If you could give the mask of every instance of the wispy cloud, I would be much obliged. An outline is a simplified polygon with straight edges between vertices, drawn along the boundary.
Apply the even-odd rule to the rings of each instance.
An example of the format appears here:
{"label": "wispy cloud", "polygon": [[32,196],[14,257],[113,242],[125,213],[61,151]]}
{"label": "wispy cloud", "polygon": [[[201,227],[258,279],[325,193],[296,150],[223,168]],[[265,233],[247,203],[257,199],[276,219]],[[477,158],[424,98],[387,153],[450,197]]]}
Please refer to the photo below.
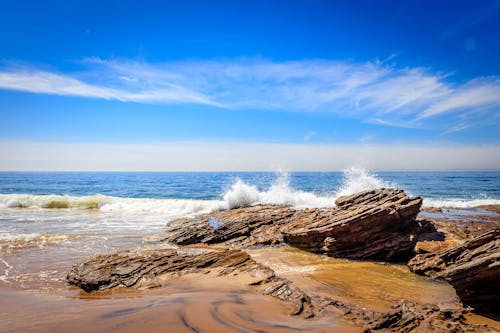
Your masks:
{"label": "wispy cloud", "polygon": [[[86,83],[69,75],[37,70],[33,69],[23,68],[15,70],[8,70],[0,72],[0,89],[24,91],[26,92],[57,95],[105,99],[108,100],[118,100],[124,102],[153,103],[197,103],[218,106],[222,105],[210,100],[207,96],[176,85],[159,84],[149,89],[140,89],[140,87],[120,87],[106,86],[94,83]],[[134,79],[121,76],[116,78],[134,83]]]}
{"label": "wispy cloud", "polygon": [[[250,59],[199,61],[194,60],[163,63],[150,63],[126,60],[108,60],[97,58],[88,58],[81,61],[86,70],[80,72],[60,73],[24,67],[7,67],[0,71],[0,88],[37,93],[97,98],[127,102],[172,104],[177,103],[198,104],[221,108],[236,109],[335,112],[383,125],[406,127],[417,127],[427,122],[429,118],[445,115],[460,116],[466,112],[468,119],[498,117],[500,106],[500,77],[478,77],[464,83],[454,83],[450,73],[438,73],[425,68],[399,68],[380,61],[360,63],[324,60],[309,60],[278,62],[260,59]],[[455,131],[468,127],[449,123],[450,128],[454,126]]]}
{"label": "wispy cloud", "polygon": [[446,98],[440,99],[425,109],[419,116],[420,118],[424,118],[455,111],[480,110],[494,108],[498,108],[500,105],[500,78],[483,78],[470,81],[464,85],[458,87],[447,95]]}

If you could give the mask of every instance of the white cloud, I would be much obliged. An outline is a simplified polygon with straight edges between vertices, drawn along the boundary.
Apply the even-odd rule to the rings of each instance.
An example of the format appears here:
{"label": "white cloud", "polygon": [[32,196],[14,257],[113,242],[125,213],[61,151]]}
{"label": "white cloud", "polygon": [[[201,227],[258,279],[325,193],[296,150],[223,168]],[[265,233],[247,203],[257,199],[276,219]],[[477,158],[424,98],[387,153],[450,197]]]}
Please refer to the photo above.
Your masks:
{"label": "white cloud", "polygon": [[342,170],[353,165],[360,165],[373,170],[500,170],[500,146],[496,145],[479,146],[465,145],[443,145],[435,144],[431,146],[419,145],[370,144],[366,143],[343,145],[257,143],[245,142],[172,142],[149,144],[71,143],[0,141],[0,156],[8,156],[0,160],[0,170],[71,170],[88,171],[92,170],[111,171],[180,171],[272,171],[276,166],[293,171],[331,171]]}
{"label": "white cloud", "polygon": [[[155,103],[197,103],[218,106],[220,105],[211,101],[208,97],[179,86],[159,86],[147,90],[107,87],[102,85],[87,83],[67,75],[53,73],[45,71],[23,69],[16,71],[6,71],[0,72],[0,89],[15,90],[35,93],[93,98],[97,98],[109,100],[118,100],[124,102]],[[134,82],[134,78],[127,78],[120,75],[119,79],[127,81]]]}
{"label": "white cloud", "polygon": [[447,95],[447,97],[439,100],[432,104],[419,115],[420,118],[425,118],[459,110],[482,110],[486,108],[500,108],[500,79],[496,78],[485,78],[473,80],[464,85]]}
{"label": "white cloud", "polygon": [[[82,62],[87,68],[84,72],[62,74],[26,68],[7,68],[0,72],[0,88],[38,93],[97,98],[127,102],[168,104],[175,103],[200,104],[237,110],[244,109],[335,112],[345,115],[379,123],[407,127],[421,126],[428,118],[444,115],[467,113],[470,120],[476,112],[485,122],[490,116],[497,117],[500,106],[500,77],[480,77],[461,84],[450,82],[450,74],[436,73],[424,68],[397,68],[380,61],[359,63],[324,60],[309,60],[278,62],[259,59],[252,59],[201,61],[194,60],[163,63],[150,63],[122,60],[105,60],[97,58],[88,58]],[[448,122],[451,127],[457,125]]]}

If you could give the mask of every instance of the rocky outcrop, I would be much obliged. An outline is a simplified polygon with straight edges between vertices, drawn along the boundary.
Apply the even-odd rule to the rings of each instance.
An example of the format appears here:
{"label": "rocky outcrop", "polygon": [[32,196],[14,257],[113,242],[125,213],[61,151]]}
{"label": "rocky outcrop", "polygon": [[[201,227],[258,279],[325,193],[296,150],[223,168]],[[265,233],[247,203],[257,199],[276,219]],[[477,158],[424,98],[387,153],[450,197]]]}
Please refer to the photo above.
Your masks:
{"label": "rocky outcrop", "polygon": [[256,245],[272,245],[282,243],[283,239],[280,229],[285,225],[292,222],[292,220],[299,220],[315,211],[311,209],[303,211],[299,211],[287,206],[265,205],[258,205],[247,207],[234,209],[199,215],[194,218],[182,218],[169,222],[167,229],[168,236],[165,240],[178,245],[186,245],[199,243],[210,244],[223,244],[227,246],[235,245],[240,248]]}
{"label": "rocky outcrop", "polygon": [[117,287],[151,288],[160,286],[164,283],[168,283],[169,277],[181,276],[188,274],[197,274],[206,279],[209,274],[216,277],[233,278],[245,285],[250,285],[264,295],[270,295],[295,305],[292,314],[310,317],[315,313],[308,296],[285,279],[276,276],[272,270],[255,262],[247,253],[239,250],[196,248],[184,248],[178,250],[172,249],[139,251],[118,253],[106,255],[99,255],[81,263],[75,264],[67,275],[67,280],[69,284],[77,286],[87,292],[102,291]]}
{"label": "rocky outcrop", "polygon": [[500,295],[500,230],[498,228],[485,233],[478,237],[466,242],[461,245],[445,251],[434,253],[424,254],[415,256],[408,264],[409,268],[414,272],[418,274],[426,275],[433,278],[444,278],[454,287],[458,295],[464,304],[474,307],[476,310],[486,312],[499,313]]}
{"label": "rocky outcrop", "polygon": [[422,202],[421,198],[410,198],[402,190],[392,189],[380,189],[361,192],[355,195],[339,198],[336,202],[336,207],[329,209],[296,209],[286,206],[260,205],[200,215],[192,219],[184,218],[171,222],[167,228],[168,236],[165,240],[178,245],[185,245],[198,243],[217,244],[235,248],[243,248],[256,245],[273,245],[285,242],[293,246],[313,252],[354,259],[368,259],[390,261],[407,259],[412,256],[417,234],[421,227],[414,221]]}
{"label": "rocky outcrop", "polygon": [[232,280],[237,282],[241,289],[251,288],[262,294],[276,297],[293,305],[292,315],[298,315],[308,318],[318,315],[340,317],[364,328],[366,332],[492,332],[487,327],[467,324],[463,309],[443,309],[428,305],[420,305],[403,301],[398,304],[390,312],[376,312],[351,304],[341,302],[321,294],[306,294],[289,280],[279,277],[271,269],[256,262],[245,252],[238,250],[203,248],[182,248],[184,249],[147,250],[96,256],[84,262],[74,265],[67,277],[68,282],[79,287],[88,292],[97,292],[119,287],[150,288],[170,283],[172,278],[190,275],[195,277],[195,281],[206,280],[210,278],[223,278],[226,282]]}
{"label": "rocky outcrop", "polygon": [[402,301],[395,305],[392,311],[384,313],[375,313],[372,318],[367,321],[364,326],[366,332],[402,333],[407,332],[432,332],[436,333],[440,332],[447,333],[454,332],[458,333],[467,332],[497,332],[495,330],[483,325],[472,325],[467,322],[464,316],[466,312],[462,309],[439,309],[438,307],[429,305],[420,305],[406,301]]}
{"label": "rocky outcrop", "polygon": [[284,234],[284,240],[293,246],[313,252],[327,254],[331,256],[355,259],[368,259],[390,261],[397,261],[404,260],[412,256],[419,230],[419,226],[415,219],[422,203],[422,198],[410,198],[403,190],[389,189],[381,189],[361,192],[354,195],[339,198],[336,202],[337,208],[330,213],[330,218],[313,220],[299,228],[289,228]]}

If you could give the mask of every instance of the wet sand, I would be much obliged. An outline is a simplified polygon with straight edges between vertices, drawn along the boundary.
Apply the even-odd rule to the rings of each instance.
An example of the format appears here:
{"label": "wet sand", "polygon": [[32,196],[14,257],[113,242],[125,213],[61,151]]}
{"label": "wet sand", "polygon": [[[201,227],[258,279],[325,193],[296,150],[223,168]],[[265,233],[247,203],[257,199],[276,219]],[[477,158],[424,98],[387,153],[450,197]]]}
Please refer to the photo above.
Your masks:
{"label": "wet sand", "polygon": [[290,316],[290,306],[274,298],[253,293],[226,283],[222,279],[204,278],[199,276],[189,277],[172,280],[168,286],[156,289],[141,291],[133,291],[121,290],[109,293],[89,294],[73,289],[57,293],[48,293],[0,288],[0,297],[2,301],[0,308],[0,320],[3,324],[0,331],[5,332],[184,332],[329,332],[359,332],[363,330],[339,318],[321,318],[310,320]]}

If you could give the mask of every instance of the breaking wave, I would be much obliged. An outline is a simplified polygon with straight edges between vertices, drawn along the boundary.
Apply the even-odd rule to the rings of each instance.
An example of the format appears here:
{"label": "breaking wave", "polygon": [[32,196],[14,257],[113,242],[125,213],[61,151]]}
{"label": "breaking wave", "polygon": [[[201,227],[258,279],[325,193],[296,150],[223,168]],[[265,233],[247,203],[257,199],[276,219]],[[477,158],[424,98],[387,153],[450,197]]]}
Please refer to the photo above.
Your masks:
{"label": "breaking wave", "polygon": [[[290,174],[281,172],[272,184],[266,189],[261,189],[240,179],[235,179],[231,186],[217,200],[173,199],[127,198],[99,195],[86,196],[52,195],[0,194],[0,209],[18,208],[37,209],[90,210],[94,211],[139,214],[155,214],[167,219],[201,213],[208,213],[220,210],[242,207],[258,204],[267,204],[290,205],[299,208],[326,208],[334,206],[335,200],[339,197],[370,189],[399,186],[384,180],[363,168],[354,167],[344,171],[340,184],[334,189],[325,193],[309,192],[293,188],[290,183]],[[469,200],[444,198],[446,199],[424,198],[424,207],[444,207],[467,208],[480,205],[495,204],[500,204],[500,200],[487,198],[481,198]]]}
{"label": "breaking wave", "polygon": [[365,190],[387,187],[391,187],[391,184],[384,181],[373,174],[362,168],[353,167],[344,171],[344,175],[341,185],[335,190],[330,193],[320,194],[293,189],[290,184],[290,178],[288,173],[281,173],[274,183],[266,191],[260,191],[254,186],[246,183],[238,179],[224,195],[223,198],[224,202],[228,208],[235,208],[247,206],[258,203],[291,205],[300,208],[321,208],[334,207],[337,197],[353,194]]}

